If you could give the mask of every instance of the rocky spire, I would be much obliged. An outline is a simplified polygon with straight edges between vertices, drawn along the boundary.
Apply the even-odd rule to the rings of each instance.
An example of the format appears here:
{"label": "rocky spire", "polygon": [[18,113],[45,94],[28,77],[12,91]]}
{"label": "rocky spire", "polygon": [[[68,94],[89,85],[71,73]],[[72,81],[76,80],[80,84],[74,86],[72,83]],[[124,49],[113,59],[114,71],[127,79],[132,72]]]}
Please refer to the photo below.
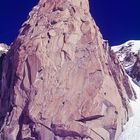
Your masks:
{"label": "rocky spire", "polygon": [[118,64],[113,54],[109,57],[109,50],[106,42],[104,42],[98,28],[90,15],[89,11],[88,0],[40,0],[37,6],[36,5],[30,13],[28,19],[23,25],[17,38],[12,45],[3,63],[3,68],[1,89],[0,98],[0,139],[3,140],[72,140],[91,140],[95,139],[116,140],[122,130],[122,126],[127,120],[130,114],[130,109],[128,105],[129,99],[133,97],[133,94],[131,88],[123,70]]}

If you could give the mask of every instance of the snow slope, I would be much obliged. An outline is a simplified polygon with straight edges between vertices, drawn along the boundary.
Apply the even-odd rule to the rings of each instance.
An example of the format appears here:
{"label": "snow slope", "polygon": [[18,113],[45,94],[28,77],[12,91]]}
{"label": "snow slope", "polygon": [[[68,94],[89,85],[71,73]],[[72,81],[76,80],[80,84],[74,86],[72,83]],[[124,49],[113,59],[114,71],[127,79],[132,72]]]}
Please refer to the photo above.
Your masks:
{"label": "snow slope", "polygon": [[129,120],[124,127],[124,131],[123,132],[119,138],[118,140],[140,140],[140,87],[135,84],[129,76],[129,79],[136,93],[137,97],[136,101],[131,101],[130,104],[131,108],[132,107],[133,115],[130,119],[129,117]]}

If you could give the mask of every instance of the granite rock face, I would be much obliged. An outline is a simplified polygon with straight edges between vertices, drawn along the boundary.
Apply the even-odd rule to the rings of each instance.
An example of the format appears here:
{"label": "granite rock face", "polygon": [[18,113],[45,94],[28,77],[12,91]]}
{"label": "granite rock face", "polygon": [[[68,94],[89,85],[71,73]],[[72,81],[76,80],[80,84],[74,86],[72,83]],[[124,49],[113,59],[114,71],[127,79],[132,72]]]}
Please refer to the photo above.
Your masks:
{"label": "granite rock face", "polygon": [[88,0],[40,0],[37,6],[36,5],[30,13],[28,19],[23,25],[17,38],[11,46],[11,48],[3,62],[3,67],[0,100],[0,139],[3,140],[116,140],[122,131],[122,125],[127,121],[131,111],[129,107],[129,99],[133,97],[133,92],[124,71],[113,53],[109,50],[108,43],[104,41],[100,32],[89,12]]}

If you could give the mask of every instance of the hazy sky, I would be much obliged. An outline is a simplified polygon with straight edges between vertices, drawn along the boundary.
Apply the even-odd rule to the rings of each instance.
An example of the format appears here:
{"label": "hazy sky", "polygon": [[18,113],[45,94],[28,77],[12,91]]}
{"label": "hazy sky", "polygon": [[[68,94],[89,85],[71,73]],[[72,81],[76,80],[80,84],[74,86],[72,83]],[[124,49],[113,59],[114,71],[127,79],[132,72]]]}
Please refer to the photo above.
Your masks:
{"label": "hazy sky", "polygon": [[[112,46],[113,45],[119,44],[131,39],[140,39],[140,0],[90,0],[90,6],[91,12],[104,37],[104,39],[110,40],[109,41]],[[27,16],[32,7],[37,4],[38,0],[0,0],[0,42],[3,42],[9,44],[15,39],[17,35],[21,25],[26,19]]]}

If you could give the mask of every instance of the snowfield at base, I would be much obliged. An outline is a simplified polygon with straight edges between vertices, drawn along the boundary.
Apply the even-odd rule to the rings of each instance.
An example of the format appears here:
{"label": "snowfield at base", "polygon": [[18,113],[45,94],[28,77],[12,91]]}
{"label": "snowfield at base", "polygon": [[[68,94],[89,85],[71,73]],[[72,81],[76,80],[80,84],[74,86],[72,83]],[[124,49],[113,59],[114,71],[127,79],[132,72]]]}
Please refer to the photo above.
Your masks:
{"label": "snowfield at base", "polygon": [[135,101],[131,101],[130,104],[131,108],[132,106],[133,116],[129,118],[129,120],[124,127],[124,130],[120,137],[119,136],[118,140],[140,140],[140,87],[135,84],[129,76],[129,79],[133,87],[135,92],[136,92],[137,98]]}

